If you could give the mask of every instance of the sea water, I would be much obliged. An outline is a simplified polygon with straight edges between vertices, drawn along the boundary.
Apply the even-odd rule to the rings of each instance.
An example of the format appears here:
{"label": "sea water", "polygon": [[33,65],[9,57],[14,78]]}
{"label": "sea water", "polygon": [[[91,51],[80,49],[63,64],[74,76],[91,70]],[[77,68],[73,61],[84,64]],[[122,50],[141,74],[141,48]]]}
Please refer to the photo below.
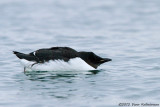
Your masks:
{"label": "sea water", "polygon": [[[1,0],[0,3],[0,106],[3,107],[115,107],[122,106],[124,103],[131,104],[151,103],[156,104],[160,103],[160,23],[160,0],[26,0]],[[25,53],[29,53],[41,48],[49,48],[56,46],[67,46],[75,49],[78,51],[91,51],[102,57],[112,58],[112,61],[99,66],[97,72],[81,71],[68,71],[67,74],[44,71],[30,72],[24,73],[23,68],[19,62],[18,58],[11,51],[19,51]]]}

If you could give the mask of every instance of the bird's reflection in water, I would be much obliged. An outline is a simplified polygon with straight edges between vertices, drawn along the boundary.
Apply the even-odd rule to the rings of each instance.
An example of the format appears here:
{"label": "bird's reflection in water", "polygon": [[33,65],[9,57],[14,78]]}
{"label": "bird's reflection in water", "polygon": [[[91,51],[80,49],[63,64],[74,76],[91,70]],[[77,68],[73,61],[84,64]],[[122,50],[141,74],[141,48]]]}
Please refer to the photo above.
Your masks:
{"label": "bird's reflection in water", "polygon": [[32,80],[47,81],[51,79],[64,78],[70,78],[77,77],[81,75],[94,75],[104,70],[91,70],[89,71],[39,71],[25,72],[24,74],[28,77],[30,77],[27,79]]}
{"label": "bird's reflection in water", "polygon": [[92,74],[96,74],[104,70],[101,70],[103,69],[99,70],[91,70],[87,72],[91,72],[90,76]]}
{"label": "bird's reflection in water", "polygon": [[[88,82],[90,82],[86,79],[91,77],[90,76],[94,75],[100,72],[102,70],[93,70],[91,71],[78,71],[80,72],[74,71],[70,71],[60,72],[62,71],[57,72],[41,71],[25,72],[25,74],[27,78],[27,80],[30,80],[29,84],[27,84],[31,86],[27,87],[35,93],[33,94],[39,95],[48,96],[60,99],[65,99],[73,97],[74,95],[79,93],[80,90],[79,90],[83,85],[83,83]],[[31,85],[32,84],[32,87]]]}
{"label": "bird's reflection in water", "polygon": [[39,81],[48,81],[53,79],[62,78],[69,78],[74,77],[78,74],[59,74],[54,72],[42,71],[34,71],[32,72],[25,72],[25,74],[28,78],[29,80],[36,81],[36,80]]}

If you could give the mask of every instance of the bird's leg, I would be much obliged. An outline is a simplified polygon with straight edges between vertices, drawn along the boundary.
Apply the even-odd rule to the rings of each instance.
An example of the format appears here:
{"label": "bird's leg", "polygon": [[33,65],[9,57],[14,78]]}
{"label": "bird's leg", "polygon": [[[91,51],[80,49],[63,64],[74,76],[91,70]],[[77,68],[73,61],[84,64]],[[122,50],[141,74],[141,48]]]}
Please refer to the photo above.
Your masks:
{"label": "bird's leg", "polygon": [[25,74],[25,69],[26,69],[24,66],[24,72]]}
{"label": "bird's leg", "polygon": [[38,64],[38,62],[34,63],[30,66],[32,67],[36,64]]}
{"label": "bird's leg", "polygon": [[32,68],[35,64],[43,63],[43,61],[38,61],[40,62],[36,62],[31,65]]}

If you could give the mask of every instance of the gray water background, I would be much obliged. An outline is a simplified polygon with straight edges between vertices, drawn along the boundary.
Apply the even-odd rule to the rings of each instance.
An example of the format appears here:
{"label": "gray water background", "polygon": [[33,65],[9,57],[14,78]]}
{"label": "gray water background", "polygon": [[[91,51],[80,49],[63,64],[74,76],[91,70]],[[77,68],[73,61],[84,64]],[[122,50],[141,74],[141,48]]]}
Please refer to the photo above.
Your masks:
{"label": "gray water background", "polygon": [[[160,0],[26,0],[1,0],[0,3],[0,106],[3,107],[118,107],[119,103],[160,103]],[[113,62],[106,63],[99,67],[101,71],[95,74],[89,74],[77,73],[73,75],[56,75],[49,72],[24,74],[23,69],[18,60],[11,52],[15,50],[26,53],[42,48],[54,47],[52,46],[68,46],[80,51],[92,51],[97,54],[104,57],[112,58]]]}

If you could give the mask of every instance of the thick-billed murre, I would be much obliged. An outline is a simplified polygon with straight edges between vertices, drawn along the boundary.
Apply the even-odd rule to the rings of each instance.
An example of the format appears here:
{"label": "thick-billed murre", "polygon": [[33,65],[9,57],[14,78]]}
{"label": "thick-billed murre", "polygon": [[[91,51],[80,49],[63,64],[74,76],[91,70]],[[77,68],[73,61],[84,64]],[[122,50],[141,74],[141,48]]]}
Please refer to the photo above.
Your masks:
{"label": "thick-billed murre", "polygon": [[[36,70],[43,70],[47,71],[48,70],[47,67],[48,65],[53,67],[53,69],[58,70],[62,69],[65,70],[64,68],[65,66],[66,70],[70,70],[71,67],[71,69],[75,66],[80,68],[78,69],[86,70],[90,70],[97,69],[98,66],[106,62],[111,61],[111,59],[107,58],[102,58],[98,56],[92,52],[83,52],[85,51],[79,52],[71,48],[67,47],[53,47],[51,48],[46,48],[37,50],[28,54],[26,54],[14,51],[13,52],[20,60],[21,58],[21,60],[23,64],[25,69]],[[77,65],[76,62],[79,62]],[[42,66],[44,67],[39,67]],[[57,68],[58,67],[60,68]]]}

